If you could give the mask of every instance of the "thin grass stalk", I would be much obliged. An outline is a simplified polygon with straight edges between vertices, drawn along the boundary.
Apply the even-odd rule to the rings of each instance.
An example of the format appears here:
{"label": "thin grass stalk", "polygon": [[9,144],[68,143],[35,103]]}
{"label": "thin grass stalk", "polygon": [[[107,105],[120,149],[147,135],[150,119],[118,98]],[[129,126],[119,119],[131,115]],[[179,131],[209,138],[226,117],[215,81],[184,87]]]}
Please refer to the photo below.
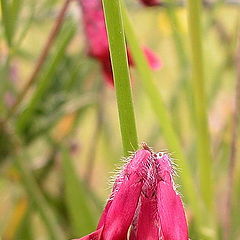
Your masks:
{"label": "thin grass stalk", "polygon": [[62,156],[63,170],[64,192],[64,197],[66,202],[66,206],[72,231],[75,236],[82,235],[86,234],[93,229],[96,223],[96,215],[97,215],[95,210],[90,203],[90,199],[83,182],[79,179],[74,167],[69,151],[67,148],[62,147]]}
{"label": "thin grass stalk", "polygon": [[201,26],[201,0],[188,0],[188,20],[192,62],[192,87],[194,98],[195,115],[196,131],[197,151],[197,155],[199,164],[200,186],[201,191],[204,202],[207,208],[210,210],[213,208],[213,193],[212,164],[212,160],[210,144],[211,144],[208,126],[207,109],[206,105],[207,101],[205,90],[205,83],[203,61],[202,39]]}
{"label": "thin grass stalk", "polygon": [[24,158],[20,152],[20,150],[17,155],[15,157],[15,163],[19,171],[20,175],[22,179],[23,185],[29,197],[38,211],[42,220],[45,224],[47,231],[48,229],[49,238],[52,240],[63,240],[65,239],[63,234],[52,211],[48,205],[48,204],[41,192],[38,186],[34,177],[27,166],[26,166],[24,162]]}
{"label": "thin grass stalk", "polygon": [[6,117],[5,122],[6,122],[14,115],[18,108],[21,103],[25,97],[30,88],[35,82],[40,71],[46,60],[50,50],[51,49],[56,38],[61,28],[64,21],[65,15],[71,0],[65,0],[61,9],[57,17],[54,25],[52,29],[45,45],[37,61],[36,65],[34,69],[22,90],[20,92],[15,103],[9,111]]}
{"label": "thin grass stalk", "polygon": [[[225,6],[229,6],[240,7],[240,5],[239,0],[225,0],[215,1],[207,0],[203,0],[204,7],[208,9],[214,7],[214,6],[219,4],[219,2],[225,5]],[[178,0],[180,1],[175,1],[171,3],[165,2],[161,2],[157,5],[160,7],[168,8],[169,7],[175,7],[181,8],[186,6],[186,2],[184,1]]]}
{"label": "thin grass stalk", "polygon": [[26,107],[26,110],[18,117],[17,122],[17,127],[19,132],[24,132],[26,129],[28,125],[32,120],[32,116],[34,115],[34,111],[39,104],[42,98],[53,82],[48,80],[52,78],[54,73],[58,65],[62,59],[68,45],[75,33],[75,26],[71,24],[72,25],[69,25],[60,41],[57,49],[56,52],[50,60],[47,69],[46,67],[46,71],[42,71],[42,74],[39,80],[37,81],[38,83],[34,92]]}
{"label": "thin grass stalk", "polygon": [[139,45],[134,31],[127,13],[125,8],[123,5],[122,9],[125,31],[129,46],[137,68],[141,76],[142,84],[152,106],[154,112],[156,113],[163,136],[166,141],[167,145],[172,153],[174,153],[174,157],[176,158],[176,162],[178,166],[181,170],[179,174],[183,187],[183,193],[188,202],[194,214],[195,219],[197,223],[200,227],[201,221],[201,212],[199,203],[199,199],[190,169],[181,146],[177,135],[174,130],[170,117],[157,86],[155,81],[151,70],[142,52],[140,45]]}
{"label": "thin grass stalk", "polygon": [[14,239],[14,238],[19,227],[25,216],[26,212],[28,208],[28,201],[26,198],[26,196],[22,197],[16,202],[16,203],[13,209],[13,211],[8,220],[7,219],[7,224],[2,235],[4,239]]}
{"label": "thin grass stalk", "polygon": [[[97,148],[100,139],[103,122],[102,109],[103,107],[101,102],[99,102],[96,107],[96,122],[94,127],[93,134],[90,141],[87,157],[88,160],[85,172],[84,177],[85,182],[90,186],[91,186],[92,176],[93,178],[93,172],[95,165],[97,153]],[[103,92],[102,89],[101,87],[100,92],[104,93]]]}
{"label": "thin grass stalk", "polygon": [[109,43],[110,45],[110,52],[114,78],[119,116],[123,147],[125,156],[129,155],[129,151],[135,151],[138,147],[138,143],[134,112],[133,105],[131,89],[128,63],[123,25],[121,13],[121,9],[120,0],[103,0],[103,7],[104,11]]}
{"label": "thin grass stalk", "polygon": [[22,220],[18,227],[17,231],[13,238],[11,239],[17,239],[32,240],[34,237],[33,231],[34,231],[32,227],[32,221],[31,217],[32,219],[33,207],[31,203],[27,208]]}
{"label": "thin grass stalk", "polygon": [[[172,38],[175,46],[178,63],[180,71],[180,75],[178,79],[177,83],[173,91],[173,94],[170,102],[171,104],[172,112],[175,113],[179,112],[180,110],[178,105],[181,100],[182,96],[185,95],[184,98],[185,97],[189,113],[190,118],[190,122],[193,123],[194,121],[194,117],[192,105],[192,93],[190,87],[189,80],[188,82],[189,72],[189,61],[188,57],[186,53],[186,48],[183,37],[181,34],[182,30],[180,24],[179,19],[176,13],[176,8],[174,8],[174,4],[173,0],[166,0],[169,5],[165,10],[167,14],[171,26],[172,32]],[[175,117],[178,122],[181,121],[179,117]],[[178,132],[179,132],[181,137],[181,128],[178,128]],[[179,123],[176,124],[179,125]],[[181,94],[184,93],[183,95]]]}
{"label": "thin grass stalk", "polygon": [[11,5],[9,1],[1,0],[1,13],[2,17],[1,21],[4,28],[5,37],[8,45],[9,47],[10,48],[12,44],[12,39],[13,31],[12,26],[11,11]]}
{"label": "thin grass stalk", "polygon": [[228,172],[228,184],[226,204],[225,224],[224,229],[225,229],[224,234],[224,240],[225,240],[229,239],[231,235],[232,225],[231,213],[232,211],[232,204],[233,206],[232,200],[234,184],[234,179],[235,171],[237,156],[237,144],[239,132],[238,133],[240,114],[240,34],[238,38],[238,43],[236,61],[237,76],[236,83],[235,103],[234,110],[232,118],[232,133],[230,151],[229,167]]}
{"label": "thin grass stalk", "polygon": [[[186,68],[188,64],[188,59],[185,50],[184,42],[182,37],[181,34],[181,30],[179,20],[176,14],[176,11],[173,6],[173,0],[167,0],[167,3],[169,3],[169,5],[166,9],[166,13],[167,13],[172,30],[173,38],[175,44],[175,48],[178,55],[178,58],[179,64],[182,68]],[[183,72],[186,69],[182,69]]]}

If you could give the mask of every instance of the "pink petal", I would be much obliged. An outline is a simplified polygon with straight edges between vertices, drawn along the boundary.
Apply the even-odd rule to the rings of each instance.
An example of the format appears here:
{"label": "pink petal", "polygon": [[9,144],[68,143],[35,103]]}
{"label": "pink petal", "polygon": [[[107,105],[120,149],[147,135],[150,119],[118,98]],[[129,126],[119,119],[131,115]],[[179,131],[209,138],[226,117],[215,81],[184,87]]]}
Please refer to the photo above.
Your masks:
{"label": "pink petal", "polygon": [[103,227],[106,220],[107,214],[110,207],[112,203],[112,200],[109,200],[106,205],[104,209],[102,214],[98,223],[97,229],[101,228]]}
{"label": "pink petal", "polygon": [[130,235],[130,240],[156,240],[160,239],[160,232],[159,227],[160,229],[157,208],[157,203],[155,199],[151,199],[147,198],[144,196],[141,197],[140,211],[134,224],[133,225]]}
{"label": "pink petal", "polygon": [[179,195],[177,194],[173,188],[172,184],[170,184],[164,181],[160,181],[157,189],[158,211],[160,218],[161,229],[164,239],[165,240],[188,240],[188,231],[186,219],[182,202]]}
{"label": "pink petal", "polygon": [[87,36],[87,40],[89,47],[89,55],[96,58],[101,59],[107,57],[109,54],[109,49],[107,36],[104,17],[103,13],[101,0],[79,0],[82,10],[84,24],[86,36]]}
{"label": "pink petal", "polygon": [[128,230],[134,216],[135,211],[138,203],[140,193],[141,193],[142,182],[139,182],[139,178],[135,175],[127,182],[123,183],[117,194],[108,211],[106,219],[104,226],[103,235],[103,239],[120,240],[125,240],[127,235]]}
{"label": "pink petal", "polygon": [[151,154],[148,150],[138,150],[134,156],[123,171],[122,176],[120,175],[121,180],[120,186],[116,187],[110,207],[108,209],[105,219],[103,234],[103,239],[120,240],[125,240],[127,236],[127,233],[132,221],[137,207],[143,184],[143,179],[146,173],[147,167],[147,161]]}
{"label": "pink petal", "polygon": [[[162,63],[158,56],[152,51],[149,48],[145,47],[144,46],[143,51],[145,56],[148,62],[150,67],[154,70],[157,70],[162,67]],[[127,49],[129,65],[132,66],[136,65],[134,63],[134,59],[132,57],[129,49]]]}
{"label": "pink petal", "polygon": [[[114,85],[113,77],[110,59],[109,46],[106,29],[101,0],[79,0],[80,5],[82,9],[83,20],[84,24],[85,32],[87,39],[89,55],[98,60],[102,65],[103,75],[105,80],[110,86]],[[148,60],[150,67],[155,70],[160,68],[162,64],[158,57],[150,50],[146,48],[142,49]],[[131,55],[128,50],[128,54],[129,66],[134,65]]]}
{"label": "pink petal", "polygon": [[152,51],[148,48],[144,47],[143,50],[146,57],[150,66],[153,70],[158,70],[160,67],[161,69],[162,63],[158,56]]}

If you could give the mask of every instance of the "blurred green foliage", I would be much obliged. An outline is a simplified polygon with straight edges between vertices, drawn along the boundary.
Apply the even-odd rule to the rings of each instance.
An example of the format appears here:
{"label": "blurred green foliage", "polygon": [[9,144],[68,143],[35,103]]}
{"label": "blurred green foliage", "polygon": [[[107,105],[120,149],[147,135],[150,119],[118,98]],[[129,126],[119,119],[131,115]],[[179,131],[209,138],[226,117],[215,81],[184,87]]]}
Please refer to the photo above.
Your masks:
{"label": "blurred green foliage", "polygon": [[[90,58],[87,53],[87,42],[84,34],[80,8],[76,1],[71,1],[59,33],[28,93],[10,118],[5,121],[13,105],[34,69],[63,3],[59,0],[41,0],[36,2],[31,0],[1,0],[0,57],[0,167],[0,235],[2,240],[21,239],[68,239],[82,236],[93,230],[109,193],[107,181],[123,154],[121,135],[118,118],[118,111],[122,112],[132,98],[124,99],[124,90],[119,94],[123,105],[118,109],[114,88],[105,83],[98,63]],[[234,101],[237,75],[236,60],[240,2],[232,5],[219,1],[213,1],[212,7],[204,7],[199,20],[193,16],[187,22],[187,12],[191,8],[174,6],[145,8],[136,1],[126,0],[127,12],[123,11],[123,21],[127,40],[137,68],[131,69],[133,104],[135,114],[137,134],[140,142],[145,141],[157,151],[169,148],[179,166],[179,176],[176,180],[182,193],[188,219],[191,239],[240,239],[239,223],[240,165],[237,160],[231,178],[234,182],[229,186],[229,163],[232,140],[232,120],[234,113]],[[191,45],[198,61],[199,50],[203,55],[201,71],[204,71],[205,94],[194,100],[198,91],[202,87],[200,78],[193,84],[191,73],[195,63],[191,60]],[[149,69],[140,50],[140,45],[150,45],[163,62],[163,66],[159,71],[153,72]],[[202,21],[202,36],[195,36],[198,43],[190,43],[187,24],[191,25],[191,21]],[[133,121],[127,122],[131,117],[119,123],[126,124],[121,130],[137,141]],[[202,128],[201,116],[194,113],[204,100],[206,104],[206,118],[208,125]],[[232,202],[230,212],[230,227],[227,222],[226,197],[229,193],[231,187]],[[124,58],[119,59],[115,58],[114,64],[118,72],[118,81],[124,75],[117,66],[124,63]],[[208,194],[213,204],[210,212],[206,206]],[[205,159],[205,152],[208,148],[212,157]],[[209,127],[209,140],[203,132]],[[125,143],[124,150],[133,148]],[[202,52],[197,44],[203,44]],[[200,138],[202,146],[198,152]],[[209,180],[203,184],[205,177]],[[239,151],[236,157],[239,161]]]}

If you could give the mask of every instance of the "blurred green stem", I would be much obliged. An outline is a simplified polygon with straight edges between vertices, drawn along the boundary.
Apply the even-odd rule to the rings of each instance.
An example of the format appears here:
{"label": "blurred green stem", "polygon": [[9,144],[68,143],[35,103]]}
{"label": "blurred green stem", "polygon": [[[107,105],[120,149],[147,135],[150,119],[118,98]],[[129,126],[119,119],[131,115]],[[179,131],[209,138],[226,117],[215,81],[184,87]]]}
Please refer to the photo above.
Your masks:
{"label": "blurred green stem", "polygon": [[[100,138],[102,128],[103,116],[103,106],[101,101],[103,101],[103,94],[101,96],[101,100],[99,97],[99,100],[96,106],[96,122],[94,127],[93,134],[90,141],[88,150],[87,159],[87,163],[86,170],[84,175],[84,179],[86,183],[86,184],[91,185],[92,178],[93,176],[93,172],[95,165],[97,149]],[[102,87],[101,85],[100,93],[103,93],[103,91]]]}
{"label": "blurred green stem", "polygon": [[238,45],[236,53],[236,67],[237,71],[235,100],[235,104],[232,118],[232,134],[231,138],[230,155],[229,163],[228,176],[228,187],[227,191],[226,210],[224,232],[224,238],[225,240],[229,239],[230,236],[232,231],[232,221],[231,217],[232,209],[232,201],[234,182],[235,171],[237,156],[237,146],[239,131],[238,131],[240,115],[240,35],[239,33],[238,40]]}
{"label": "blurred green stem", "polygon": [[66,207],[71,225],[71,228],[75,236],[82,235],[86,234],[93,229],[96,223],[97,213],[90,203],[90,197],[87,191],[88,187],[86,188],[83,182],[79,179],[70,154],[69,149],[63,146],[59,146],[62,148],[62,169],[64,185],[64,198],[66,203]]}
{"label": "blurred green stem", "polygon": [[153,109],[156,114],[159,121],[160,127],[163,135],[165,139],[170,151],[174,153],[174,157],[176,158],[176,162],[178,166],[181,170],[179,173],[183,187],[184,195],[187,199],[194,213],[197,223],[200,224],[201,220],[201,213],[196,188],[191,175],[190,169],[179,141],[178,137],[175,132],[169,115],[160,93],[156,84],[152,73],[146,60],[141,48],[139,44],[127,13],[125,8],[123,5],[122,10],[125,30],[129,46],[137,68],[141,76],[142,83],[145,91],[148,97]]}
{"label": "blurred green stem", "polygon": [[207,99],[205,93],[203,59],[202,43],[201,22],[201,0],[188,0],[188,20],[190,40],[191,49],[192,57],[192,86],[194,97],[195,116],[196,136],[198,152],[198,156],[200,176],[200,187],[205,204],[210,211],[213,206],[213,197],[212,166],[211,145],[208,126],[208,122],[206,106],[206,101]]}
{"label": "blurred green stem", "polygon": [[27,80],[25,85],[19,94],[16,101],[12,107],[9,111],[6,117],[6,122],[12,117],[21,103],[30,88],[34,82],[35,82],[40,71],[45,62],[45,61],[54,42],[60,30],[64,20],[65,14],[71,1],[72,0],[65,0],[61,9],[58,16],[57,17],[54,25],[51,31],[47,41],[38,59],[35,67],[33,71],[28,80]]}
{"label": "blurred green stem", "polygon": [[55,50],[55,54],[50,58],[49,59],[48,64],[46,68],[46,71],[42,71],[42,72],[41,76],[36,85],[37,85],[35,90],[32,95],[32,96],[27,105],[25,111],[24,111],[18,116],[17,123],[17,129],[19,133],[23,133],[28,128],[30,123],[32,122],[32,118],[36,109],[38,105],[44,97],[47,91],[50,87],[53,82],[48,79],[52,79],[58,65],[62,59],[63,56],[69,43],[73,37],[75,33],[75,27],[73,23],[66,28],[64,28],[64,34],[57,45],[57,49]]}
{"label": "blurred green stem", "polygon": [[30,171],[28,166],[25,165],[24,161],[25,157],[23,157],[21,153],[19,155],[19,152],[15,158],[15,162],[18,168],[21,177],[23,182],[23,185],[29,197],[33,202],[38,210],[40,215],[48,230],[49,235],[50,239],[55,240],[64,240],[64,236],[59,227],[55,217],[52,212],[41,192],[34,178],[34,177]]}
{"label": "blurred green stem", "polygon": [[117,99],[118,108],[120,125],[121,130],[123,147],[125,156],[129,155],[129,151],[135,151],[138,147],[138,143],[135,120],[132,97],[128,64],[125,39],[122,20],[121,11],[120,0],[103,0],[103,5],[106,23],[110,48],[111,58]]}
{"label": "blurred green stem", "polygon": [[[165,1],[170,5],[166,8],[166,12],[171,26],[172,34],[172,38],[175,46],[176,52],[180,73],[178,77],[177,82],[172,95],[171,101],[171,105],[172,113],[175,113],[176,118],[176,125],[179,126],[180,118],[181,114],[176,114],[176,113],[181,111],[180,104],[183,94],[186,99],[188,106],[189,115],[191,119],[191,123],[195,122],[194,121],[194,117],[192,103],[192,94],[189,83],[188,79],[189,75],[189,61],[188,57],[186,53],[186,47],[183,39],[181,25],[175,9],[173,6],[175,2],[172,0]],[[177,135],[181,136],[181,128],[175,127],[179,134]]]}

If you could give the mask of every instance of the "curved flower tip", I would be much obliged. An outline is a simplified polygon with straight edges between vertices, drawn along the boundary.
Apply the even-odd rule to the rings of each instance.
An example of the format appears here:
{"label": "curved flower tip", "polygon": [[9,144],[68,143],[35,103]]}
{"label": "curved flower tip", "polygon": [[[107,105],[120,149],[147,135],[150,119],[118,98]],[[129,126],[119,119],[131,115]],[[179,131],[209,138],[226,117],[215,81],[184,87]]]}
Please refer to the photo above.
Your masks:
{"label": "curved flower tip", "polygon": [[129,240],[147,240],[145,239],[154,240],[158,240],[159,238],[159,230],[160,232],[158,221],[157,213],[156,208],[157,210],[157,204],[156,199],[148,198],[150,197],[141,196],[141,198],[139,206],[139,211],[135,214],[135,218],[132,224],[132,228],[131,228]]}
{"label": "curved flower tip", "polygon": [[156,0],[140,0],[142,3],[143,4],[146,6],[154,6],[159,5],[160,1]]}
{"label": "curved flower tip", "polygon": [[163,63],[162,65],[162,62],[156,54],[148,48],[146,47],[144,47],[143,50],[146,57],[150,66],[153,70],[157,70],[162,67]]}
{"label": "curved flower tip", "polygon": [[160,181],[158,188],[158,210],[160,218],[161,230],[164,237],[164,240],[188,240],[188,229],[184,211],[183,205],[179,195],[176,193],[172,186],[167,183]]}
{"label": "curved flower tip", "polygon": [[160,152],[154,156],[156,156],[156,161],[158,165],[158,170],[159,176],[161,180],[157,183],[157,203],[158,213],[160,220],[161,230],[164,240],[188,240],[188,230],[187,223],[183,206],[180,196],[176,192],[172,178],[172,173],[173,171],[171,165],[170,159],[168,154]]}

